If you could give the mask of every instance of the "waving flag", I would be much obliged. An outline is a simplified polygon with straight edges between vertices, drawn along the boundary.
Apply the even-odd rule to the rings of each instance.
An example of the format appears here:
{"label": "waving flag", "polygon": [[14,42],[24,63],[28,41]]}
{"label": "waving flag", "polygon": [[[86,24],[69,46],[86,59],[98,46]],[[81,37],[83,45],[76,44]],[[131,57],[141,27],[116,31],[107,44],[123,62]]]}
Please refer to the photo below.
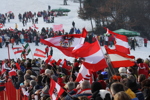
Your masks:
{"label": "waving flag", "polygon": [[52,100],[59,100],[57,99],[61,96],[63,92],[65,92],[63,88],[61,87],[59,87],[61,86],[52,79],[50,81],[50,85],[49,94],[52,98]]}
{"label": "waving flag", "polygon": [[106,53],[107,51],[108,57],[109,57],[112,64],[114,68],[123,67],[129,67],[135,65],[134,60],[135,57],[133,56],[129,56],[126,54],[118,51],[112,50],[107,47],[105,47],[106,49]]}
{"label": "waving flag", "polygon": [[47,45],[50,46],[55,47],[61,51],[67,56],[73,57],[72,53],[71,53],[75,46],[80,45],[78,44],[83,44],[84,42],[85,37],[87,33],[85,29],[84,28],[82,34],[71,34],[59,36],[54,37],[46,39],[45,40],[41,39],[41,41],[42,43]]}
{"label": "waving flag", "polygon": [[62,31],[63,29],[63,25],[61,24],[59,25],[53,25],[53,31]]}
{"label": "waving flag", "polygon": [[17,74],[15,69],[13,69],[9,71],[9,76],[16,76]]}
{"label": "waving flag", "polygon": [[14,52],[14,54],[21,53],[22,53],[23,49],[22,47],[16,47],[12,48]]}
{"label": "waving flag", "polygon": [[91,43],[86,43],[80,46],[73,50],[73,52],[72,52],[75,57],[78,58],[76,57],[81,57],[85,59],[83,63],[84,66],[91,71],[95,72],[103,69],[107,67],[107,64],[103,53],[101,49],[97,40],[95,42],[90,44]]}
{"label": "waving flag", "polygon": [[28,55],[29,54],[31,50],[28,43],[24,46],[25,54]]}
{"label": "waving flag", "polygon": [[[79,72],[75,81],[78,82],[82,81],[83,79],[88,80],[92,79],[91,78],[91,76],[89,70],[82,64],[81,68],[80,68]],[[88,76],[89,76],[89,77],[88,78]]]}
{"label": "waving flag", "polygon": [[125,35],[121,35],[113,32],[111,31],[107,28],[104,28],[107,30],[107,34],[111,34],[115,36],[115,43],[116,41],[115,46],[116,51],[118,51],[126,54],[130,54],[130,51],[127,37]]}
{"label": "waving flag", "polygon": [[55,60],[55,58],[54,60],[50,54],[46,60],[45,59],[46,64],[48,64],[52,66],[53,66],[53,63],[57,62]]}
{"label": "waving flag", "polygon": [[21,58],[24,59],[26,59],[26,53],[25,49],[24,49],[21,54]]}
{"label": "waving flag", "polygon": [[60,67],[64,68],[68,70],[71,70],[72,67],[67,65],[67,61],[68,60],[64,59],[65,60],[59,59],[57,65]]}
{"label": "waving flag", "polygon": [[10,26],[9,29],[10,31],[14,31],[14,28],[13,30]]}
{"label": "waving flag", "polygon": [[35,25],[37,24],[33,24],[32,28],[33,26],[33,28],[37,29],[39,28]]}
{"label": "waving flag", "polygon": [[34,56],[41,57],[45,58],[46,57],[46,53],[45,52],[41,50],[36,48],[34,55]]}

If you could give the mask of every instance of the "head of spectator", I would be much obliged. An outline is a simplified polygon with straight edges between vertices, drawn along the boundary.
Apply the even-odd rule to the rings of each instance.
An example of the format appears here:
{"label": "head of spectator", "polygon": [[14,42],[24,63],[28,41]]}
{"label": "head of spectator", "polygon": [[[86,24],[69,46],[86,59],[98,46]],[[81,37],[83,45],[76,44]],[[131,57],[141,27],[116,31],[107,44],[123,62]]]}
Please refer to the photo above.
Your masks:
{"label": "head of spectator", "polygon": [[125,91],[124,86],[122,83],[118,82],[114,82],[113,84],[112,82],[110,89],[113,96],[117,93],[121,91]]}
{"label": "head of spectator", "polygon": [[146,100],[150,100],[150,79],[144,79],[146,80],[142,81],[141,85],[142,83],[142,90],[141,91],[143,92],[144,98]]}
{"label": "head of spectator", "polygon": [[65,87],[66,87],[67,90],[70,91],[74,89],[75,87],[75,83],[73,82],[68,82]]}
{"label": "head of spectator", "polygon": [[121,77],[123,78],[127,78],[127,69],[124,67],[120,67],[118,70]]}
{"label": "head of spectator", "polygon": [[91,82],[87,81],[84,80],[81,84],[80,82],[80,86],[81,90],[86,89],[90,89],[91,87],[90,83]]}
{"label": "head of spectator", "polygon": [[30,70],[26,70],[26,74],[32,75],[32,71]]}
{"label": "head of spectator", "polygon": [[114,95],[114,100],[131,100],[131,99],[125,92],[121,91],[117,93]]}
{"label": "head of spectator", "polygon": [[32,79],[29,74],[25,74],[24,76],[24,80],[32,80]]}
{"label": "head of spectator", "polygon": [[146,76],[144,74],[140,74],[139,76],[138,74],[138,79],[136,80],[140,83],[146,79]]}
{"label": "head of spectator", "polygon": [[141,58],[139,58],[135,61],[138,63],[136,64],[143,63],[143,59]]}
{"label": "head of spectator", "polygon": [[20,70],[18,70],[17,73],[18,76],[23,76],[24,75],[22,71]]}
{"label": "head of spectator", "polygon": [[49,77],[55,73],[52,71],[53,70],[48,69],[45,70],[45,75]]}
{"label": "head of spectator", "polygon": [[29,87],[30,83],[30,80],[25,80],[24,83],[25,86],[28,87]]}
{"label": "head of spectator", "polygon": [[134,87],[134,85],[137,86],[136,84],[136,80],[135,82],[127,78],[125,78],[121,81],[124,85],[125,89],[125,93],[127,93],[130,97],[131,99],[136,98],[136,94],[130,89]]}
{"label": "head of spectator", "polygon": [[92,83],[91,88],[92,93],[93,93],[100,90],[101,88],[102,90],[102,86],[100,82],[96,82],[96,81]]}
{"label": "head of spectator", "polygon": [[35,80],[31,80],[30,83],[30,87],[34,88],[32,87],[36,86],[36,84],[37,84]]}
{"label": "head of spectator", "polygon": [[79,99],[80,100],[89,100],[87,96],[82,96],[78,97]]}

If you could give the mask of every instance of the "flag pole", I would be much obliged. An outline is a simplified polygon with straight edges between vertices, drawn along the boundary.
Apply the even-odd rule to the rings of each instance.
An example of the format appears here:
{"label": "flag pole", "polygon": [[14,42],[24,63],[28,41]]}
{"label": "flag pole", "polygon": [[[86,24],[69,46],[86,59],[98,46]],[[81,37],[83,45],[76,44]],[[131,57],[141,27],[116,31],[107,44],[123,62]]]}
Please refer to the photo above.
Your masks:
{"label": "flag pole", "polygon": [[74,67],[72,63],[70,64],[72,67],[72,68],[70,72],[71,72],[70,78],[72,78],[73,70]]}
{"label": "flag pole", "polygon": [[[109,66],[108,61],[105,56],[104,58],[108,67],[108,69],[110,72],[110,73],[112,77],[113,73],[110,68],[112,66]],[[101,47],[97,38],[96,39],[97,43],[98,42],[100,49]],[[103,50],[101,48],[102,53],[104,54]]]}
{"label": "flag pole", "polygon": [[9,44],[7,45],[8,49],[8,57],[10,63],[10,53],[9,48]]}

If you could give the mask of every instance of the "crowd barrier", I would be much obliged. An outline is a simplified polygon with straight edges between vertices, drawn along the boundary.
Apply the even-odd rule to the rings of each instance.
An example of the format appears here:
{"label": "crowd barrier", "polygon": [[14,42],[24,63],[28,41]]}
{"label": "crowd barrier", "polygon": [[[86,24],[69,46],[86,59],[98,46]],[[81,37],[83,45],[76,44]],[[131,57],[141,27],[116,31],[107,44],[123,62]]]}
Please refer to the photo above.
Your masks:
{"label": "crowd barrier", "polygon": [[10,80],[9,82],[7,82],[3,84],[0,85],[1,86],[5,86],[5,89],[2,91],[0,91],[0,100],[28,100],[28,97],[23,95],[21,91],[21,89],[15,89],[15,88]]}

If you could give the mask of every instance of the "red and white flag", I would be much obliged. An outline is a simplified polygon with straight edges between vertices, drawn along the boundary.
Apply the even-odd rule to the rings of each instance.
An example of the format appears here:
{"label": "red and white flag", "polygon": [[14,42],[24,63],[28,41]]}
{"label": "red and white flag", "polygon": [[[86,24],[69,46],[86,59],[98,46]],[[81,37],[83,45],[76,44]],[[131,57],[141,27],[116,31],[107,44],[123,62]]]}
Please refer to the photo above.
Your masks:
{"label": "red and white flag", "polygon": [[55,58],[54,60],[50,54],[46,60],[45,59],[46,64],[48,64],[52,66],[53,66],[53,63],[57,62],[55,60]]}
{"label": "red and white flag", "polygon": [[63,25],[61,24],[59,25],[53,25],[53,31],[62,31],[63,29]]}
{"label": "red and white flag", "polygon": [[45,52],[41,50],[36,48],[34,55],[34,56],[41,57],[45,58],[46,57],[46,53]]}
{"label": "red and white flag", "polygon": [[73,53],[73,56],[74,54],[76,58],[79,57],[81,57],[85,59],[83,63],[86,68],[93,72],[95,72],[101,70],[102,70],[107,67],[107,64],[103,53],[101,49],[97,40],[93,43],[90,43],[92,44],[86,42],[86,43],[79,47],[73,50],[75,51],[71,52]]}
{"label": "red and white flag", "polygon": [[65,60],[59,59],[57,63],[58,66],[64,68],[68,70],[71,70],[72,68],[72,67],[67,65],[67,61],[68,60],[64,59]]}
{"label": "red and white flag", "polygon": [[15,69],[13,69],[9,71],[9,76],[16,76],[17,74]]}
{"label": "red and white flag", "polygon": [[4,25],[1,23],[0,24],[0,28],[3,28]]}
{"label": "red and white flag", "polygon": [[9,29],[10,31],[14,31],[14,28],[13,30],[10,26]]}
{"label": "red and white flag", "polygon": [[14,52],[14,54],[21,53],[22,53],[23,49],[22,47],[16,47],[12,48]]}
{"label": "red and white flag", "polygon": [[9,13],[9,14],[14,12],[11,11],[6,12]]}
{"label": "red and white flag", "polygon": [[91,83],[92,81],[92,79],[90,71],[82,64],[76,79],[75,81],[78,82],[80,82],[84,80],[90,80]]}
{"label": "red and white flag", "polygon": [[115,47],[116,51],[118,51],[126,54],[130,54],[130,47],[129,46],[127,37],[124,35],[119,34],[115,33],[112,31],[111,32],[108,28],[104,28],[107,30],[107,34],[111,34],[114,35],[115,39]]}
{"label": "red and white flag", "polygon": [[129,67],[135,65],[134,59],[135,57],[134,56],[130,56],[124,53],[118,51],[112,50],[107,47],[105,47],[107,53],[109,58],[110,58],[110,60],[114,68],[123,67]]}
{"label": "red and white flag", "polygon": [[63,88],[57,83],[52,79],[50,81],[50,85],[49,94],[52,98],[52,100],[58,100],[58,98],[63,94],[61,93],[65,92]]}
{"label": "red and white flag", "polygon": [[85,29],[84,28],[82,34],[71,34],[58,36],[50,38],[44,39],[46,40],[41,39],[41,43],[45,44],[49,46],[55,47],[61,51],[64,53],[62,54],[66,54],[64,55],[71,57],[75,57],[71,54],[73,53],[71,53],[75,46],[80,45],[78,44],[83,44],[84,42],[85,37],[87,33]]}
{"label": "red and white flag", "polygon": [[37,29],[39,28],[35,25],[37,24],[33,24],[32,28],[33,26],[33,28]]}

